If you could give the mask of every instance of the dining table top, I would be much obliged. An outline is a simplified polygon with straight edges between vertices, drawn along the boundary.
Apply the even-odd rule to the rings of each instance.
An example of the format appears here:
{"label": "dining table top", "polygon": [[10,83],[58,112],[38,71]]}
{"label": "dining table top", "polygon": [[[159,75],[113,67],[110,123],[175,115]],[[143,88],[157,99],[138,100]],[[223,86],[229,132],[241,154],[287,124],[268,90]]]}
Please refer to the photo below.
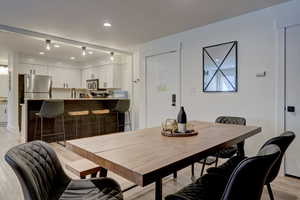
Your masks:
{"label": "dining table top", "polygon": [[102,167],[119,175],[141,186],[145,186],[155,181],[157,177],[163,177],[175,171],[183,168],[215,152],[220,149],[237,144],[254,135],[261,132],[261,128],[254,126],[246,126],[196,121],[188,122],[198,134],[190,137],[168,137],[161,135],[161,127],[148,128],[127,132],[117,133],[106,135],[71,140],[67,141],[67,148],[76,153],[98,164]]}

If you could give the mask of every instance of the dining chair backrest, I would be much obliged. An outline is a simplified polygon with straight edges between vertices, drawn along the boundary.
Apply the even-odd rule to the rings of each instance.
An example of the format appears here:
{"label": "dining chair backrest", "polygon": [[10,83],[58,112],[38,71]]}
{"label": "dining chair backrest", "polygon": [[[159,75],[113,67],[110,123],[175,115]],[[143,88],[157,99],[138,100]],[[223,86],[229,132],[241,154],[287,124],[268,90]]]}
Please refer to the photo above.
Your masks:
{"label": "dining chair backrest", "polygon": [[221,200],[260,200],[264,185],[269,172],[271,168],[276,161],[280,155],[280,149],[277,145],[268,145],[264,147],[258,152],[257,156],[252,157],[244,159],[235,169],[231,175],[224,192]]}
{"label": "dining chair backrest", "polygon": [[22,188],[24,197],[25,200],[39,200],[58,199],[71,180],[65,173],[53,149],[49,145],[44,142],[40,141],[34,141],[28,143],[22,144],[12,148],[6,153],[5,158],[7,162],[12,168],[17,176]]}
{"label": "dining chair backrest", "polygon": [[55,118],[64,114],[64,101],[62,100],[45,100],[47,101],[43,101],[39,114],[41,117],[46,118]]}
{"label": "dining chair backrest", "polygon": [[224,116],[223,116],[218,117],[215,121],[216,123],[229,124],[244,125],[246,125],[246,119],[241,117]]}
{"label": "dining chair backrest", "polygon": [[283,132],[280,136],[272,138],[265,143],[262,147],[263,148],[268,145],[273,144],[277,145],[280,148],[281,152],[281,153],[278,159],[274,164],[267,178],[266,183],[271,183],[277,176],[279,172],[281,165],[282,159],[287,149],[292,142],[295,138],[295,133],[290,131]]}

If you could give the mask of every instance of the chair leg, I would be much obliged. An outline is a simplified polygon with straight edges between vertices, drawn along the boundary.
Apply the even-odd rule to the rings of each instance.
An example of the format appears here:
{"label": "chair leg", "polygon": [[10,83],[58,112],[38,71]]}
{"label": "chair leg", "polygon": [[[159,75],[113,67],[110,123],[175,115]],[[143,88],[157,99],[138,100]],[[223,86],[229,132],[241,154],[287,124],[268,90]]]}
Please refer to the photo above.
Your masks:
{"label": "chair leg", "polygon": [[41,117],[41,141],[43,141],[43,117]]}
{"label": "chair leg", "polygon": [[33,139],[34,140],[38,139],[36,138],[38,129],[38,123],[39,121],[37,116],[36,115],[35,123],[35,127]]}
{"label": "chair leg", "polygon": [[65,124],[64,115],[62,115],[62,128],[63,134],[64,146],[66,146],[66,137],[65,128]]}
{"label": "chair leg", "polygon": [[92,175],[91,173],[91,178],[96,178],[97,177],[97,173],[93,173]]}
{"label": "chair leg", "polygon": [[201,173],[201,177],[204,173],[204,171],[205,167],[207,158],[205,158],[202,166]]}
{"label": "chair leg", "polygon": [[219,155],[218,157],[218,155],[216,156],[215,167],[219,166],[218,165]]}
{"label": "chair leg", "polygon": [[75,123],[75,137],[77,140],[78,136],[78,122],[79,120],[76,116]]}
{"label": "chair leg", "polygon": [[177,171],[173,173],[173,178],[176,179],[177,177]]}
{"label": "chair leg", "polygon": [[268,183],[267,186],[268,191],[270,199],[270,200],[274,200],[274,197],[272,189],[270,183]]}
{"label": "chair leg", "polygon": [[120,132],[119,129],[120,131],[119,126],[120,128],[119,121],[119,114],[120,113],[116,112],[117,122],[117,132]]}
{"label": "chair leg", "polygon": [[193,178],[195,174],[194,173],[194,162],[191,166],[191,174]]}
{"label": "chair leg", "polygon": [[108,133],[106,131],[106,125],[107,127],[106,122],[106,118],[105,115],[103,120],[104,120],[103,130],[104,128],[104,134]]}
{"label": "chair leg", "polygon": [[130,128],[130,131],[132,131],[132,127],[131,116],[130,111],[126,112],[128,113],[128,124]]}

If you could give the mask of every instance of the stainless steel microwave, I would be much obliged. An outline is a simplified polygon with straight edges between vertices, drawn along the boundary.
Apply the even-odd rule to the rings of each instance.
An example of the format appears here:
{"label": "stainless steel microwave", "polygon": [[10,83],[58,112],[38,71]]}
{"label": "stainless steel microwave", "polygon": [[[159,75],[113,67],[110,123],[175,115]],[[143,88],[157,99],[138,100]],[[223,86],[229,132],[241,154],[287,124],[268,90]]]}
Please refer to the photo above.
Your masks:
{"label": "stainless steel microwave", "polygon": [[99,86],[99,80],[97,79],[90,79],[86,81],[87,89],[90,90],[98,90]]}

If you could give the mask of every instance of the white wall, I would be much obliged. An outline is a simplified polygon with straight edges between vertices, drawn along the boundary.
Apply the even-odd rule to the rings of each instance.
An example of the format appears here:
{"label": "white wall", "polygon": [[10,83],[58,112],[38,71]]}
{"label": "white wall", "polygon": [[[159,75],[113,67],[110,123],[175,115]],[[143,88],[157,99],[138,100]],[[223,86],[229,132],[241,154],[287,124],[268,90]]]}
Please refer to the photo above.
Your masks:
{"label": "white wall", "polygon": [[16,53],[12,52],[9,54],[8,61],[8,70],[10,74],[11,80],[11,89],[8,94],[8,123],[7,127],[9,131],[16,132],[18,132],[18,75],[17,68],[19,60],[19,55]]}
{"label": "white wall", "polygon": [[8,97],[8,75],[0,74],[0,97]]}
{"label": "white wall", "polygon": [[[276,111],[278,106],[276,101],[278,78],[278,70],[282,68],[279,62],[279,47],[281,47],[279,37],[281,31],[279,24],[287,24],[296,18],[300,19],[300,0],[295,0],[290,2],[230,19],[166,37],[140,45],[136,55],[140,54],[139,57],[139,78],[141,78],[140,89],[145,86],[144,80],[145,76],[144,63],[144,57],[150,52],[160,52],[164,50],[177,47],[182,42],[182,80],[183,92],[182,101],[187,111],[188,117],[190,119],[213,121],[220,115],[226,115],[241,116],[247,118],[247,124],[261,126],[264,132],[246,141],[246,150],[251,154],[256,153],[258,148],[265,140],[278,134],[277,129],[277,122]],[[211,45],[231,41],[238,40],[238,93],[202,93],[202,48]],[[139,90],[139,110],[140,128],[144,127],[145,121],[144,115],[145,111],[144,102],[145,97],[144,90]],[[262,78],[257,78],[256,73],[267,71],[267,76]]]}

